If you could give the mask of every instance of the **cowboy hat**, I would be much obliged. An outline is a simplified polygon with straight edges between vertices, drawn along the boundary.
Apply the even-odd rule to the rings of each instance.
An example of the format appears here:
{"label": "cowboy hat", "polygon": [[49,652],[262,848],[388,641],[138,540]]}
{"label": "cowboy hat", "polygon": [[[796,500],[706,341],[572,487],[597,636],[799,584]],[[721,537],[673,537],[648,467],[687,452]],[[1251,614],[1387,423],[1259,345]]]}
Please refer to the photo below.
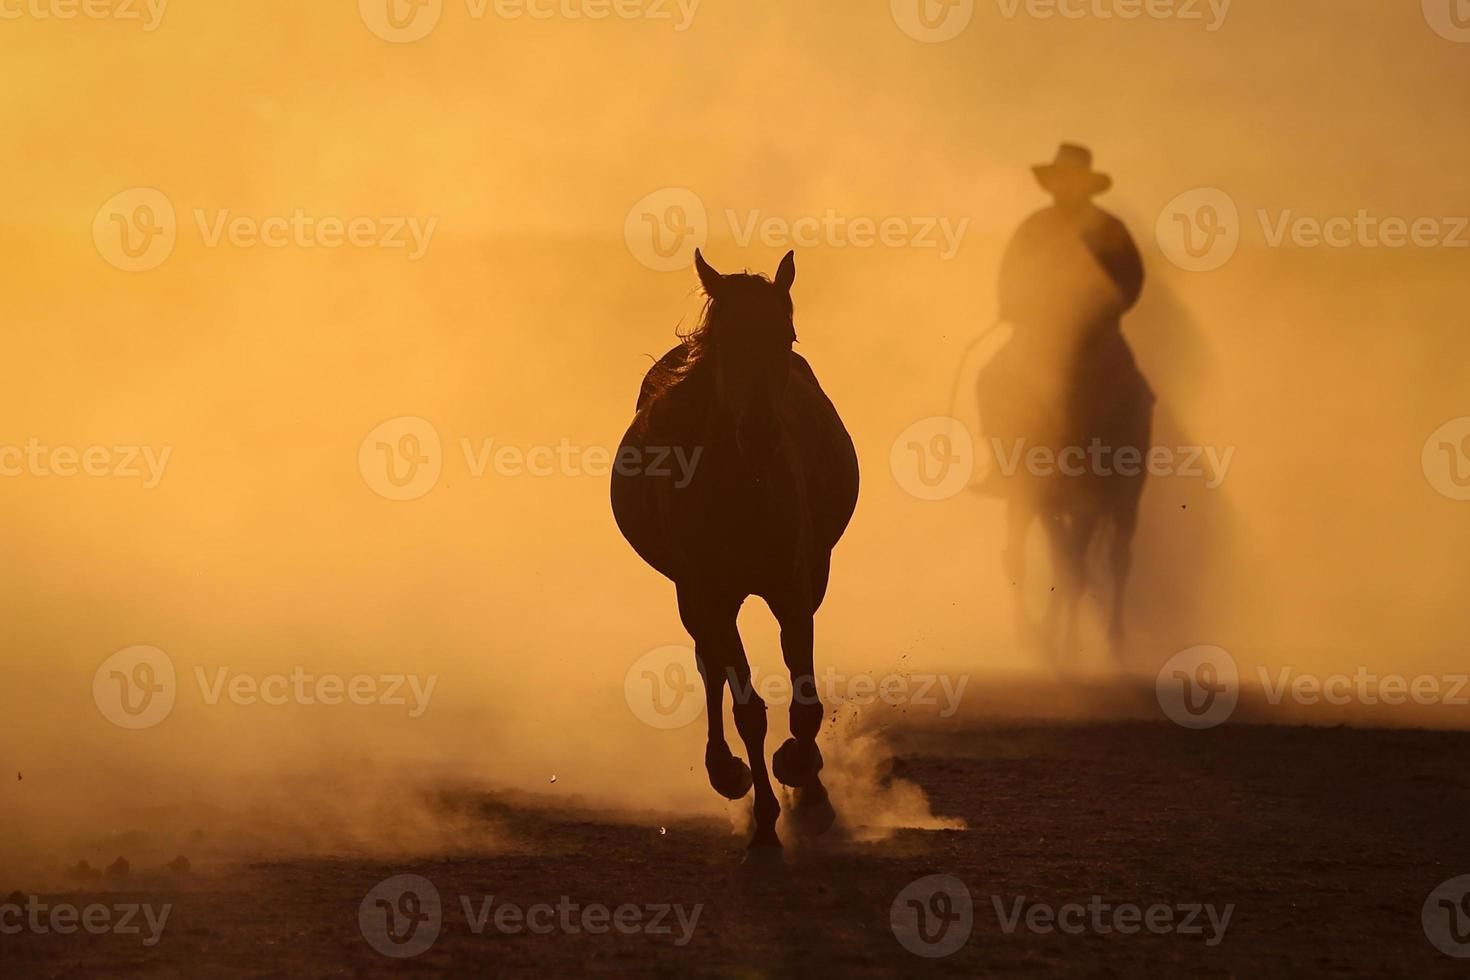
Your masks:
{"label": "cowboy hat", "polygon": [[1073,144],[1061,144],[1052,163],[1032,166],[1033,172],[1043,188],[1053,192],[1059,179],[1070,177],[1083,177],[1089,185],[1088,192],[1090,196],[1103,193],[1112,186],[1111,176],[1093,171],[1092,166],[1093,159],[1091,151],[1085,147]]}

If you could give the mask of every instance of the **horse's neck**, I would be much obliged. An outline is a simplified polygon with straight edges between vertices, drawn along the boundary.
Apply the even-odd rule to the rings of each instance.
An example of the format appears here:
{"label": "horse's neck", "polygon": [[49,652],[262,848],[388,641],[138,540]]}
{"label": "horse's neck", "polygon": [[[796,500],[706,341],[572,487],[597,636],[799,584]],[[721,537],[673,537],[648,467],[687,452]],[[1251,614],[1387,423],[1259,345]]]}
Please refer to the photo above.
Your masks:
{"label": "horse's neck", "polygon": [[[690,367],[689,372],[669,390],[663,409],[666,430],[688,440],[706,443],[706,450],[717,451],[727,443],[733,447],[734,427],[731,413],[720,404],[713,352]],[[780,412],[776,420],[780,423]]]}

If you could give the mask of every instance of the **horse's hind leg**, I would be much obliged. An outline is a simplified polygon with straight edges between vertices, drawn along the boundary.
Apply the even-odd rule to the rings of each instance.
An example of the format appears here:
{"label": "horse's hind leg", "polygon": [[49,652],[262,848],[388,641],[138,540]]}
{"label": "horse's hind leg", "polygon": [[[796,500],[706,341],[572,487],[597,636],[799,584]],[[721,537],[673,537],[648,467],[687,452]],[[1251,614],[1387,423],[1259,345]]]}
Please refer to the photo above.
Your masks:
{"label": "horse's hind leg", "polygon": [[1034,507],[1020,495],[1016,493],[1007,502],[1005,542],[1002,554],[1002,560],[1005,573],[1018,588],[1024,583],[1027,534],[1036,514]]}
{"label": "horse's hind leg", "polygon": [[1126,603],[1127,586],[1133,564],[1132,541],[1136,533],[1138,509],[1142,488],[1142,480],[1129,487],[1129,495],[1121,504],[1115,519],[1109,554],[1113,581],[1112,604],[1109,628],[1109,641],[1114,660],[1121,660],[1121,651],[1125,636],[1124,618]]}
{"label": "horse's hind leg", "polygon": [[1026,548],[1029,531],[1037,516],[1037,511],[1033,503],[1021,493],[1014,493],[1007,502],[1005,541],[1002,556],[1004,570],[1014,589],[1014,618],[1017,635],[1022,643],[1034,647],[1042,645],[1038,629],[1027,611],[1025,586],[1026,576]]}
{"label": "horse's hind leg", "polygon": [[737,599],[715,604],[698,598],[692,590],[679,588],[679,605],[681,618],[695,641],[698,668],[705,686],[708,730],[705,763],[711,785],[721,795],[732,800],[742,799],[750,790],[753,782],[751,768],[731,753],[724,735],[724,692],[733,662],[744,662],[745,658],[735,621],[740,603]]}
{"label": "horse's hind leg", "polygon": [[1063,515],[1054,515],[1048,529],[1052,552],[1053,574],[1055,585],[1048,602],[1047,633],[1055,666],[1062,666],[1063,657],[1074,657],[1080,649],[1080,601],[1086,589],[1086,569],[1088,549],[1096,526],[1096,517],[1085,510]]}
{"label": "horse's hind leg", "polygon": [[1066,627],[1063,642],[1070,656],[1080,652],[1080,615],[1081,601],[1086,592],[1088,575],[1088,560],[1091,547],[1098,525],[1098,516],[1090,511],[1074,519],[1070,543],[1072,568],[1072,588],[1068,600]]}
{"label": "horse's hind leg", "polygon": [[[1122,646],[1125,638],[1124,619],[1128,583],[1133,565],[1132,542],[1136,534],[1140,504],[1147,480],[1146,474],[1141,473],[1133,477],[1114,476],[1109,483],[1112,499],[1113,532],[1109,554],[1113,583],[1109,636],[1111,652],[1115,662],[1122,663]],[[1122,443],[1146,454],[1152,443],[1153,417],[1153,398],[1141,378],[1142,390],[1135,404],[1130,436]]]}

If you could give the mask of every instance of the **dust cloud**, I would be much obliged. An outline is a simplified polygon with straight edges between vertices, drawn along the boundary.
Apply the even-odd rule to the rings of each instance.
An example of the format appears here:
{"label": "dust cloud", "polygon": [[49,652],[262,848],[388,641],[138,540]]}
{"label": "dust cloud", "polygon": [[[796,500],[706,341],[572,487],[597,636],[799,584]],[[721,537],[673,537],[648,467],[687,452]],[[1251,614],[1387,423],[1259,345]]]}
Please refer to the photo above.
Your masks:
{"label": "dust cloud", "polygon": [[[1244,670],[1442,674],[1463,670],[1470,511],[1425,480],[1420,448],[1441,423],[1469,414],[1464,253],[1451,248],[1273,247],[1258,215],[1470,215],[1462,93],[1440,83],[1470,64],[1408,5],[1395,13],[1370,0],[1234,6],[1219,31],[1173,20],[1005,19],[982,3],[967,33],[942,45],[910,40],[880,4],[703,3],[687,32],[652,22],[471,21],[453,4],[436,33],[416,44],[385,44],[346,6],[265,1],[244,8],[178,4],[151,34],[100,23],[22,22],[6,35],[0,75],[17,94],[0,109],[12,146],[5,189],[4,445],[168,449],[162,475],[0,478],[5,685],[0,690],[0,881],[132,853],[134,864],[298,854],[443,852],[516,843],[440,794],[512,788],[571,805],[622,807],[644,819],[731,812],[705,784],[700,722],[667,732],[641,722],[622,696],[628,669],[650,649],[685,642],[670,587],[619,539],[590,450],[615,448],[650,356],[668,349],[693,303],[694,273],[647,269],[623,239],[629,208],[660,187],[693,189],[709,216],[705,252],[720,269],[770,272],[791,242],[745,231],[763,219],[913,217],[965,228],[957,249],[799,244],[795,295],[800,346],[856,439],[864,489],[818,621],[818,664],[848,676],[969,678],[961,709],[876,703],[823,734],[836,799],[857,834],[946,825],[912,785],[883,776],[904,733],[1006,718],[1158,717],[1146,694],[1160,663],[1196,643],[1229,649]],[[967,493],[936,504],[911,495],[889,471],[892,442],[914,421],[945,414],[969,345],[995,314],[999,257],[1018,222],[1048,202],[1028,171],[1065,139],[1089,145],[1116,185],[1097,202],[1127,223],[1150,277],[1123,329],[1158,396],[1156,441],[1235,450],[1226,480],[1153,479],[1144,495],[1126,658],[1112,662],[1094,627],[1062,680],[1015,641],[998,503]],[[438,219],[422,258],[388,248],[243,247],[207,236],[222,211],[259,220],[302,210],[313,216]],[[157,187],[178,211],[178,245],[158,269],[126,274],[100,259],[90,233],[101,203],[128,187]],[[1167,203],[1198,187],[1222,188],[1240,207],[1240,251],[1209,273],[1176,268],[1154,235]],[[164,650],[177,672],[174,709],[152,728],[120,728],[93,700],[94,675],[109,656],[139,644]],[[396,703],[265,703],[211,692],[222,668],[229,678],[311,677],[436,679],[424,711]],[[442,473],[418,500],[389,501],[358,464],[364,439],[387,419],[422,418],[439,437]],[[475,468],[499,447],[567,447],[575,463],[546,476]],[[762,608],[741,618],[757,671],[782,672],[774,628]],[[1352,76],[1311,70],[1324,46],[1363,69]],[[1337,716],[1266,708],[1258,717],[1330,722]],[[784,709],[774,707],[769,750],[784,737]]]}

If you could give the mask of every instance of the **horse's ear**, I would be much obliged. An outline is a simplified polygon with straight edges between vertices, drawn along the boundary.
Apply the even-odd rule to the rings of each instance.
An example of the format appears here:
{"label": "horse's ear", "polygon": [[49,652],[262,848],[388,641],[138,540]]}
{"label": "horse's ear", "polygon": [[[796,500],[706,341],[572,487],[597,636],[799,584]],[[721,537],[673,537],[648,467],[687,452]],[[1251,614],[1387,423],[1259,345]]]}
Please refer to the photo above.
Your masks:
{"label": "horse's ear", "polygon": [[774,283],[777,287],[784,291],[789,292],[793,286],[796,274],[794,251],[789,251],[779,265]]}
{"label": "horse's ear", "polygon": [[696,247],[695,254],[695,266],[702,286],[706,294],[712,297],[716,295],[722,281],[722,277],[704,258],[700,250]]}

